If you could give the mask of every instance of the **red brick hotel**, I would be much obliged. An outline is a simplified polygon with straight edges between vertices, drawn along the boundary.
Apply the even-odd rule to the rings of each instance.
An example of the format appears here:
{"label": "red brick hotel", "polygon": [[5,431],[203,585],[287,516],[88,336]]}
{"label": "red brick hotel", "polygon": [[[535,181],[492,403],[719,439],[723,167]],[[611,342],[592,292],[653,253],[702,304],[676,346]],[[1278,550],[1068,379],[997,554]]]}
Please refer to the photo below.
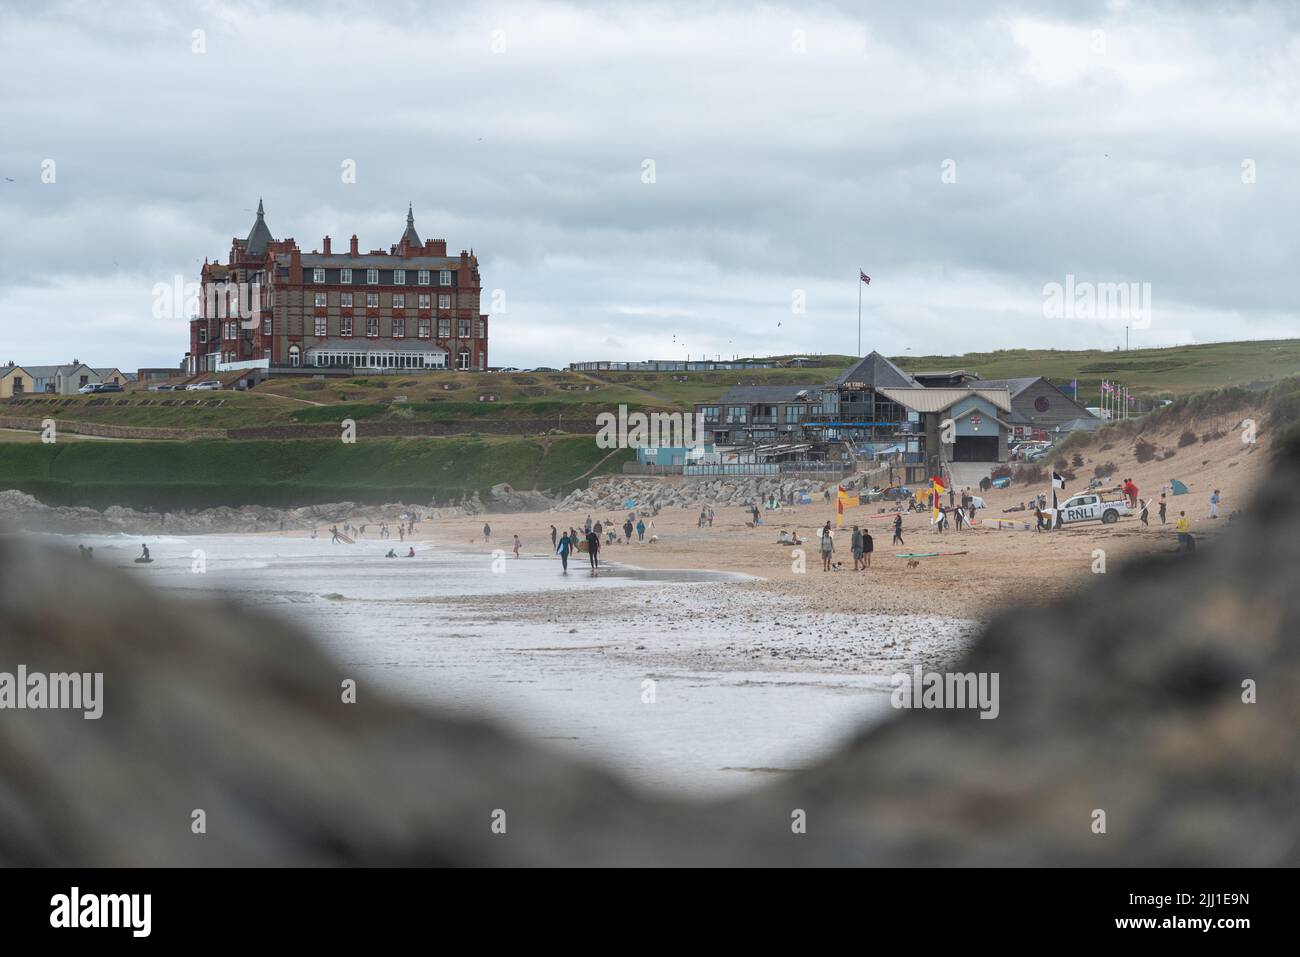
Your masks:
{"label": "red brick hotel", "polygon": [[[360,251],[354,234],[346,252],[333,252],[331,237],[324,236],[321,250],[303,254],[293,238],[273,239],[260,200],[255,222],[246,239],[232,239],[228,263],[204,263],[199,318],[191,320],[187,369],[193,373],[265,368],[342,367],[360,370],[395,369],[429,369],[486,370],[488,363],[488,316],[480,313],[481,281],[476,257],[468,250],[448,257],[446,239],[420,240],[409,209],[404,233],[388,250]],[[251,289],[256,289],[261,309],[252,322],[223,307],[233,288],[243,290],[247,316]]]}

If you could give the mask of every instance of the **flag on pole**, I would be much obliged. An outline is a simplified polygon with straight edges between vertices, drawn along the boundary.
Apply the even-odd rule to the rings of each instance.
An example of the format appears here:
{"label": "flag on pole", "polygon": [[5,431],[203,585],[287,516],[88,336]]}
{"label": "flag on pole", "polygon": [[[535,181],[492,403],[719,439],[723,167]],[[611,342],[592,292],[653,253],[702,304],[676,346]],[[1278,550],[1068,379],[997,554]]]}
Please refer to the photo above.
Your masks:
{"label": "flag on pole", "polygon": [[860,281],[866,284],[870,284],[871,280],[869,276],[865,272],[860,269]]}
{"label": "flag on pole", "polygon": [[1078,382],[1077,378],[1072,381],[1072,386],[1073,396],[1077,401],[1078,393]]}
{"label": "flag on pole", "polygon": [[1066,486],[1066,481],[1062,475],[1054,469],[1052,475],[1052,483],[1054,488],[1064,490]]}
{"label": "flag on pole", "polygon": [[940,507],[941,497],[946,490],[941,478],[937,476],[932,476],[931,500],[932,510],[932,516],[931,520],[932,524],[937,524],[940,520],[942,516],[941,505]]}

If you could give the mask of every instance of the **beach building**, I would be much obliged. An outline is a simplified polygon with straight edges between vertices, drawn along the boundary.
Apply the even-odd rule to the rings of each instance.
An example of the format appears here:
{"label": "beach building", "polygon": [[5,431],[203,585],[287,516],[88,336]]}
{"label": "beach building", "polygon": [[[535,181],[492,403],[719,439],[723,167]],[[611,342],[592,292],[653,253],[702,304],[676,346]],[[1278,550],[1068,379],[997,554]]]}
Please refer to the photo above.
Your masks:
{"label": "beach building", "polygon": [[[274,239],[260,200],[255,221],[246,239],[233,238],[226,263],[205,262],[201,275],[200,316],[190,322],[190,344],[185,363],[188,374],[265,369],[265,374],[302,374],[303,369],[419,370],[426,369],[486,370],[488,366],[488,315],[480,313],[481,279],[477,258],[471,249],[449,257],[446,239],[420,240],[410,208],[401,237],[387,249],[360,250],[358,236],[352,234],[346,251],[334,252],[331,236],[324,236],[320,250],[302,251],[293,238]],[[241,308],[229,307],[234,296]]]}
{"label": "beach building", "polygon": [[[75,395],[82,386],[104,382],[101,372],[75,359],[70,363],[60,365],[26,366],[33,379],[33,392],[44,394]],[[121,376],[115,369],[105,369],[104,372]]]}
{"label": "beach building", "polygon": [[980,387],[1005,387],[1011,395],[1012,408],[1010,420],[1015,436],[1025,435],[1039,429],[1051,432],[1070,430],[1064,427],[1079,420],[1085,420],[1093,417],[1086,407],[1041,376],[1002,379],[984,379],[977,382]]}
{"label": "beach building", "polygon": [[[971,478],[1007,460],[1013,408],[1009,390],[1005,385],[981,382],[972,374],[937,381],[959,383],[930,388],[875,350],[831,382],[822,384],[734,387],[717,402],[697,403],[695,411],[703,415],[706,437],[719,446],[767,442],[808,443],[815,448],[807,457],[838,458],[837,446],[860,456],[898,466],[903,481],[916,482],[960,462]],[[943,442],[945,421],[952,420],[952,443]]]}
{"label": "beach building", "polygon": [[21,396],[34,391],[34,379],[31,372],[11,361],[6,365],[0,368],[0,399],[7,399],[16,395]]}

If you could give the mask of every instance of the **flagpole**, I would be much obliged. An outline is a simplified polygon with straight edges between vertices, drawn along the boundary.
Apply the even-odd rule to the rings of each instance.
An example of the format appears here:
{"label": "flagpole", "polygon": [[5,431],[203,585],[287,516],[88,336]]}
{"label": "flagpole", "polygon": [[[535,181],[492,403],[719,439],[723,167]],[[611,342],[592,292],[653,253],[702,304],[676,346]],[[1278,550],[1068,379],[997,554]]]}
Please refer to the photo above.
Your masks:
{"label": "flagpole", "polygon": [[863,284],[862,277],[862,271],[860,267],[860,275],[857,283],[859,295],[858,310],[858,331],[857,356],[861,357],[862,353],[861,346],[861,320],[862,288]]}

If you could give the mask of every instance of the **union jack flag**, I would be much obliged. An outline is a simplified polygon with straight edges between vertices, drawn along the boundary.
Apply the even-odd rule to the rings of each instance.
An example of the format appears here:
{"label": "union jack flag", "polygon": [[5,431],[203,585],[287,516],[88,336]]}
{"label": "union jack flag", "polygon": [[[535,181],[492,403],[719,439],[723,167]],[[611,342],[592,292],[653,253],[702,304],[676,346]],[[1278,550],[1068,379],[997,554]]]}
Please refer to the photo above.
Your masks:
{"label": "union jack flag", "polygon": [[871,280],[869,276],[865,272],[860,269],[860,281],[866,284],[870,284]]}

